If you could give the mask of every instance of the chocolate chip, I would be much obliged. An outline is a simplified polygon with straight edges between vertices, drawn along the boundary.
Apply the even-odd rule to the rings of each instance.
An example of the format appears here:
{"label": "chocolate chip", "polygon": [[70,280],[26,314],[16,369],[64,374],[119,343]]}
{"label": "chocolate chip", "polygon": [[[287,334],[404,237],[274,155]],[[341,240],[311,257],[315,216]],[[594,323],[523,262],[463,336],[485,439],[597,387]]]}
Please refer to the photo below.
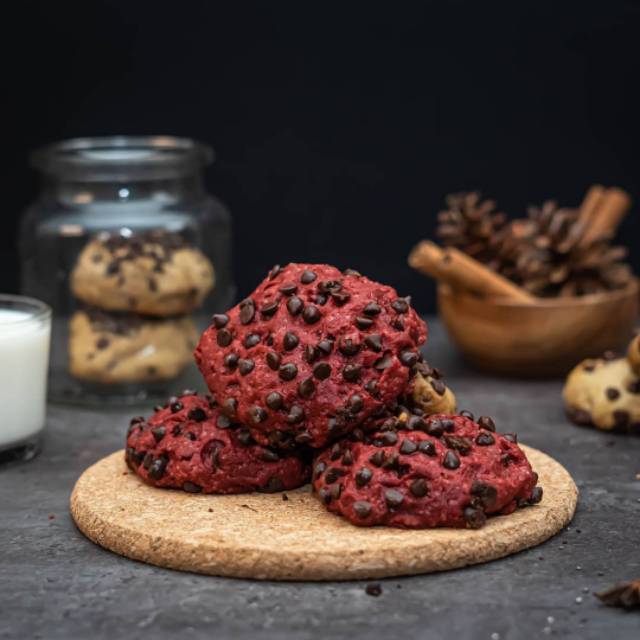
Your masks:
{"label": "chocolate chip", "polygon": [[381,440],[382,446],[392,446],[396,444],[398,440],[397,434],[393,431],[387,431],[382,435]]}
{"label": "chocolate chip", "polygon": [[275,391],[268,394],[265,399],[266,404],[269,408],[273,410],[277,410],[281,408],[283,403],[283,398],[281,394]]}
{"label": "chocolate chip", "polygon": [[282,294],[286,296],[290,296],[296,293],[298,288],[294,283],[286,283],[279,288],[279,290]]}
{"label": "chocolate chip", "polygon": [[195,441],[197,440],[197,436],[193,433],[192,432],[188,432],[184,434],[186,438],[191,441]]}
{"label": "chocolate chip", "polygon": [[238,429],[235,433],[237,440],[244,446],[248,446],[254,443],[253,439],[249,430],[247,429]]}
{"label": "chocolate chip", "polygon": [[605,392],[607,397],[609,401],[614,401],[619,398],[621,394],[619,390],[612,387],[608,387]]}
{"label": "chocolate chip", "polygon": [[342,338],[339,342],[338,348],[341,353],[346,356],[350,357],[356,355],[359,351],[361,347],[358,343],[349,338]]}
{"label": "chocolate chip", "polygon": [[470,491],[473,496],[479,499],[480,502],[484,508],[491,508],[495,503],[498,497],[498,493],[495,487],[491,485],[476,479],[473,482]]}
{"label": "chocolate chip", "polygon": [[332,351],[333,347],[333,342],[327,339],[323,339],[318,342],[317,347],[324,355],[330,355]]}
{"label": "chocolate chip", "polygon": [[418,451],[429,456],[433,457],[437,454],[436,448],[433,442],[426,440],[422,440],[418,445]]}
{"label": "chocolate chip", "polygon": [[636,381],[634,381],[630,383],[627,387],[627,391],[632,394],[640,394],[640,380]]}
{"label": "chocolate chip", "polygon": [[353,414],[359,413],[363,408],[364,402],[361,396],[357,394],[353,394],[349,399],[347,405],[349,412]]}
{"label": "chocolate chip", "polygon": [[365,345],[371,350],[375,352],[380,352],[382,349],[382,340],[380,334],[370,334],[365,337],[364,340]]}
{"label": "chocolate chip", "polygon": [[273,316],[277,311],[279,307],[279,300],[277,300],[272,302],[266,303],[260,310],[263,317],[268,318]]}
{"label": "chocolate chip", "polygon": [[163,426],[159,426],[151,429],[151,432],[156,442],[159,442],[165,436],[166,432],[166,428]]}
{"label": "chocolate chip", "polygon": [[385,502],[390,509],[395,509],[399,507],[403,503],[404,499],[403,494],[396,490],[392,489],[386,489],[384,493]]}
{"label": "chocolate chip", "polygon": [[371,302],[366,305],[363,311],[364,314],[368,316],[377,316],[382,310],[380,306],[376,302]]}
{"label": "chocolate chip", "polygon": [[300,278],[301,283],[307,285],[305,284],[310,284],[316,280],[317,279],[317,275],[312,271],[307,269],[305,269],[302,274]]}
{"label": "chocolate chip", "polygon": [[238,369],[241,375],[244,376],[248,375],[254,369],[255,365],[254,361],[251,359],[244,359],[240,358],[238,362]]}
{"label": "chocolate chip", "polygon": [[370,515],[372,510],[372,506],[370,502],[362,500],[354,501],[353,506],[353,510],[356,516],[360,519],[366,519]]}
{"label": "chocolate chip", "polygon": [[404,331],[405,327],[404,323],[398,318],[397,318],[392,321],[391,325],[395,330],[400,331]]}
{"label": "chocolate chip", "polygon": [[103,336],[99,338],[96,342],[96,349],[100,350],[104,350],[108,347],[110,343],[109,339]]}
{"label": "chocolate chip", "polygon": [[331,496],[333,500],[338,500],[341,494],[342,490],[342,485],[340,484],[335,484],[331,487],[330,492]]}
{"label": "chocolate chip", "polygon": [[355,320],[355,324],[359,329],[364,330],[371,328],[374,322],[373,319],[362,316],[357,316]]}
{"label": "chocolate chip", "polygon": [[360,379],[361,371],[361,366],[354,364],[347,364],[343,369],[342,373],[345,380],[349,382],[356,382]]}
{"label": "chocolate chip", "polygon": [[419,431],[425,430],[426,426],[425,420],[421,416],[415,415],[411,415],[407,421],[407,428],[412,431],[421,430]]}
{"label": "chocolate chip", "polygon": [[322,315],[319,309],[314,305],[309,305],[303,310],[302,314],[303,320],[308,324],[313,324],[317,322],[321,319]]}
{"label": "chocolate chip", "polygon": [[261,340],[260,335],[256,334],[250,334],[245,337],[245,339],[243,343],[246,349],[247,348],[251,348],[259,344]]}
{"label": "chocolate chip", "polygon": [[327,484],[331,484],[335,482],[339,478],[345,475],[345,472],[335,467],[330,467],[325,475],[325,481]]}
{"label": "chocolate chip", "polygon": [[295,435],[294,439],[297,444],[302,445],[307,445],[311,443],[313,439],[312,435],[307,431],[303,431]]}
{"label": "chocolate chip", "polygon": [[400,314],[404,314],[408,312],[409,306],[407,299],[399,298],[391,303],[391,306],[396,313]]}
{"label": "chocolate chip", "polygon": [[168,461],[165,457],[161,457],[154,460],[151,464],[148,469],[148,474],[151,479],[156,480],[160,480],[163,476],[165,472]]}
{"label": "chocolate chip", "polygon": [[234,419],[237,415],[238,401],[234,398],[228,398],[222,403],[221,408],[222,412],[228,417]]}
{"label": "chocolate chip", "polygon": [[384,462],[386,456],[384,451],[380,450],[377,451],[369,457],[369,461],[374,465],[380,468]]}
{"label": "chocolate chip", "polygon": [[506,433],[502,434],[504,438],[505,439],[515,444],[518,442],[517,435],[516,433]]}
{"label": "chocolate chip", "polygon": [[296,365],[292,363],[288,363],[283,365],[279,367],[279,376],[282,380],[286,381],[290,381],[294,379],[297,375],[298,371]]}
{"label": "chocolate chip", "polygon": [[284,485],[281,479],[276,477],[271,477],[265,486],[260,489],[260,492],[267,493],[272,493],[279,492],[284,490]]}
{"label": "chocolate chip", "polygon": [[342,424],[339,420],[333,417],[330,417],[327,422],[327,428],[330,435],[334,436],[341,430]]}
{"label": "chocolate chip", "polygon": [[446,387],[444,383],[440,380],[434,379],[436,380],[431,380],[431,385],[434,390],[438,395],[442,396],[444,395],[446,391]]}
{"label": "chocolate chip", "polygon": [[281,266],[279,264],[275,264],[269,272],[268,276],[269,280],[273,280],[282,270]]}
{"label": "chocolate chip", "polygon": [[415,352],[411,351],[402,351],[399,358],[401,363],[406,367],[411,367],[415,365],[419,360],[419,354]]}
{"label": "chocolate chip", "polygon": [[365,390],[372,396],[374,397],[378,397],[379,395],[378,385],[377,381],[372,379],[373,380],[368,381],[364,386]]}
{"label": "chocolate chip", "polygon": [[330,488],[326,487],[322,487],[319,491],[319,496],[323,503],[327,505],[331,503],[332,499]]}
{"label": "chocolate chip", "polygon": [[448,469],[453,470],[457,469],[460,465],[460,460],[457,454],[453,451],[449,450],[446,454],[443,461],[443,466]]}
{"label": "chocolate chip", "polygon": [[309,377],[299,383],[298,388],[298,392],[301,397],[306,399],[311,397],[315,391],[315,385],[312,378]]}
{"label": "chocolate chip", "polygon": [[541,502],[543,495],[543,488],[539,486],[533,487],[533,489],[530,497],[528,501],[532,506]]}
{"label": "chocolate chip", "polygon": [[422,478],[414,480],[409,487],[411,493],[416,497],[424,497],[428,492],[428,485],[426,481]]}
{"label": "chocolate chip", "polygon": [[231,427],[232,425],[231,421],[229,417],[223,414],[219,414],[216,420],[216,426],[221,429],[227,429]]}
{"label": "chocolate chip", "polygon": [[303,408],[298,405],[293,405],[290,409],[286,419],[288,424],[298,424],[305,419],[305,413]]}
{"label": "chocolate chip", "polygon": [[200,407],[196,407],[191,409],[188,413],[188,419],[198,422],[201,422],[207,419],[207,415],[205,411]]}
{"label": "chocolate chip", "polygon": [[399,449],[400,453],[406,455],[410,455],[414,453],[419,449],[416,443],[409,439],[404,439]]}
{"label": "chocolate chip", "polygon": [[269,352],[266,357],[266,361],[269,368],[275,371],[279,370],[281,360],[279,355],[274,352]]}
{"label": "chocolate chip", "polygon": [[321,362],[316,364],[313,368],[313,376],[319,380],[324,380],[328,378],[331,374],[331,365],[325,362]]}
{"label": "chocolate chip", "polygon": [[480,446],[489,446],[494,444],[495,440],[493,436],[489,433],[480,433],[475,440],[476,444]]}
{"label": "chocolate chip", "polygon": [[191,493],[199,493],[203,490],[201,486],[189,481],[185,481],[182,487],[184,491]]}
{"label": "chocolate chip", "polygon": [[350,450],[347,449],[344,453],[342,457],[341,463],[346,466],[349,466],[353,464],[353,455]]}
{"label": "chocolate chip", "polygon": [[216,336],[217,344],[222,347],[228,346],[232,341],[232,333],[228,329],[224,328],[218,330]]}
{"label": "chocolate chip", "polygon": [[399,455],[394,451],[391,455],[386,458],[382,466],[387,469],[399,469]]}
{"label": "chocolate chip", "polygon": [[267,419],[267,412],[263,408],[258,406],[254,406],[251,410],[251,417],[254,424],[259,424],[263,422]]}
{"label": "chocolate chip", "polygon": [[464,509],[463,514],[465,522],[467,527],[473,529],[478,529],[485,525],[487,519],[485,513],[480,509],[473,507],[469,506]]}
{"label": "chocolate chip", "polygon": [[627,427],[630,421],[630,416],[628,412],[623,410],[617,410],[613,412],[614,422],[616,428],[623,428]]}
{"label": "chocolate chip", "polygon": [[426,433],[434,437],[441,437],[445,430],[445,427],[441,419],[433,418],[428,420],[424,429]]}
{"label": "chocolate chip", "polygon": [[338,291],[336,292],[331,292],[332,301],[333,300],[337,306],[342,306],[348,302],[351,298],[351,296],[348,292],[344,291]]}
{"label": "chocolate chip", "polygon": [[287,332],[283,339],[283,346],[286,351],[290,351],[296,348],[299,344],[299,338],[295,333],[291,332]]}
{"label": "chocolate chip", "polygon": [[240,322],[244,325],[246,325],[253,321],[255,314],[255,305],[252,299],[248,298],[240,303],[240,311],[239,316]]}
{"label": "chocolate chip", "polygon": [[319,350],[315,347],[311,345],[306,345],[304,349],[304,358],[307,363],[311,364],[317,360],[320,356]]}
{"label": "chocolate chip", "polygon": [[227,355],[226,355],[224,359],[224,362],[227,367],[231,370],[235,369],[237,365],[239,360],[239,356],[235,353],[231,353]]}
{"label": "chocolate chip", "polygon": [[257,457],[261,460],[265,462],[277,462],[280,460],[280,456],[274,451],[270,449],[264,448],[261,447],[257,453]]}
{"label": "chocolate chip", "polygon": [[358,277],[362,275],[358,272],[358,271],[351,268],[347,268],[343,270],[343,274],[346,276],[354,276]]}
{"label": "chocolate chip", "polygon": [[300,314],[304,308],[304,304],[301,298],[297,296],[292,296],[287,302],[287,308],[289,312],[292,316],[296,316]]}
{"label": "chocolate chip", "polygon": [[181,411],[184,407],[184,405],[179,401],[175,401],[170,404],[170,409],[172,413],[175,413]]}
{"label": "chocolate chip", "polygon": [[480,428],[493,432],[496,432],[496,427],[494,421],[491,417],[487,416],[481,416],[478,420],[478,424]]}
{"label": "chocolate chip", "polygon": [[372,471],[366,467],[362,467],[356,472],[355,477],[356,486],[361,487],[366,486],[373,476]]}
{"label": "chocolate chip", "polygon": [[474,414],[467,410],[462,410],[464,411],[460,411],[459,415],[473,421],[474,419]]}
{"label": "chocolate chip", "polygon": [[472,448],[472,442],[468,439],[464,437],[460,436],[450,435],[445,435],[443,439],[448,447],[457,451],[462,455],[467,455],[471,452]]}
{"label": "chocolate chip", "polygon": [[342,285],[341,281],[337,280],[326,280],[318,283],[318,288],[321,292],[326,293],[336,293],[342,290]]}
{"label": "chocolate chip", "polygon": [[382,357],[375,361],[374,366],[378,370],[384,370],[392,366],[393,362],[393,356],[389,353],[385,353]]}
{"label": "chocolate chip", "polygon": [[326,469],[326,464],[323,462],[318,462],[314,467],[313,471],[313,475],[314,479],[317,479]]}

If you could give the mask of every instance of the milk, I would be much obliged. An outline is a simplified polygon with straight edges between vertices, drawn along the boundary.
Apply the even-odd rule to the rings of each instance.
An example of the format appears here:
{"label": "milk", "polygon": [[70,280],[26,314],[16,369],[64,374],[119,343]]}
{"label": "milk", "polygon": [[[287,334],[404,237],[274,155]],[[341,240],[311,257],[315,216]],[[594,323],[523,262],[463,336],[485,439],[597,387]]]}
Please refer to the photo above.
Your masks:
{"label": "milk", "polygon": [[45,306],[31,308],[30,303],[20,304],[21,298],[10,296],[4,297],[0,296],[0,451],[11,449],[13,445],[19,445],[34,438],[42,429],[45,423],[46,389],[50,336],[50,315]]}

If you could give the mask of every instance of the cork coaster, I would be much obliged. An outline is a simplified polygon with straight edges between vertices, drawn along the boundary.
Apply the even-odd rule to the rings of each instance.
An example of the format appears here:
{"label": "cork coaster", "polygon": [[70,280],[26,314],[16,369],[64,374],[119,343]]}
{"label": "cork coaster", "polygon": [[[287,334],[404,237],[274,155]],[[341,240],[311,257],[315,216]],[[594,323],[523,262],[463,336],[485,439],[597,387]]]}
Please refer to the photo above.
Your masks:
{"label": "cork coaster", "polygon": [[71,512],[78,527],[92,541],[118,554],[158,566],[220,576],[281,580],[344,580],[416,574],[456,568],[500,558],[543,542],[563,528],[571,519],[576,507],[577,489],[568,472],[552,458],[534,449],[522,446],[539,476],[545,495],[539,505],[519,510],[508,516],[493,517],[479,530],[451,529],[405,530],[384,527],[359,528],[326,511],[307,487],[282,494],[249,494],[230,496],[198,495],[147,486],[126,468],[123,450],[110,455],[86,470],[77,482],[71,497]]}

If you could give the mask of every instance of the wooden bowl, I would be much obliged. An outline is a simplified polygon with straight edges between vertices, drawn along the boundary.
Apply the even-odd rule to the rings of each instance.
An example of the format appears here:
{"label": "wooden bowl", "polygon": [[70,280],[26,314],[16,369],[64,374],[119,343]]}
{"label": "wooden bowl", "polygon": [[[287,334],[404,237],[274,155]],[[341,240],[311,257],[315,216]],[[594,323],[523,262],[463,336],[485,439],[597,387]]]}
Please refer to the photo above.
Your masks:
{"label": "wooden bowl", "polygon": [[628,343],[638,316],[638,284],[635,280],[630,286],[623,290],[570,298],[547,298],[530,305],[499,298],[481,298],[465,292],[455,291],[445,285],[438,285],[439,313],[453,341],[471,363],[482,369],[496,373],[522,377],[562,376],[584,358],[599,356],[606,350],[622,350]]}

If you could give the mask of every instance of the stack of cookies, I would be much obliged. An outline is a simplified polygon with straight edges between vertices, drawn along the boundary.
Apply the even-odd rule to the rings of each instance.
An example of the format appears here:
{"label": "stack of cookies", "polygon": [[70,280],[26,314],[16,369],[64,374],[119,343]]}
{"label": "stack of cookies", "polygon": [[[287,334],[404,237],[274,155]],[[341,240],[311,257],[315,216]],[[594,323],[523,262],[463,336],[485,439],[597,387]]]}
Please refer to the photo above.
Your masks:
{"label": "stack of cookies", "polygon": [[198,333],[189,314],[200,306],[214,284],[214,267],[200,250],[189,244],[179,235],[160,230],[154,230],[138,234],[101,234],[89,242],[80,254],[71,277],[71,290],[82,307],[70,319],[69,362],[71,374],[78,379],[106,384],[144,383],[173,379],[191,362]]}
{"label": "stack of cookies", "polygon": [[311,481],[314,490],[324,506],[359,526],[386,525],[414,528],[444,526],[477,528],[484,524],[488,514],[507,513],[542,499],[536,476],[513,434],[499,435],[491,418],[481,416],[476,423],[469,412],[455,413],[455,397],[443,382],[440,372],[426,363],[419,349],[426,339],[427,329],[406,298],[399,297],[394,289],[372,281],[352,270],[341,271],[329,265],[290,264],[283,268],[276,266],[251,295],[227,313],[214,315],[194,354],[211,394],[203,398],[191,390],[156,408],[151,418],[133,417],[127,436],[126,459],[130,468],[149,484],[191,492],[224,493],[289,490]]}

